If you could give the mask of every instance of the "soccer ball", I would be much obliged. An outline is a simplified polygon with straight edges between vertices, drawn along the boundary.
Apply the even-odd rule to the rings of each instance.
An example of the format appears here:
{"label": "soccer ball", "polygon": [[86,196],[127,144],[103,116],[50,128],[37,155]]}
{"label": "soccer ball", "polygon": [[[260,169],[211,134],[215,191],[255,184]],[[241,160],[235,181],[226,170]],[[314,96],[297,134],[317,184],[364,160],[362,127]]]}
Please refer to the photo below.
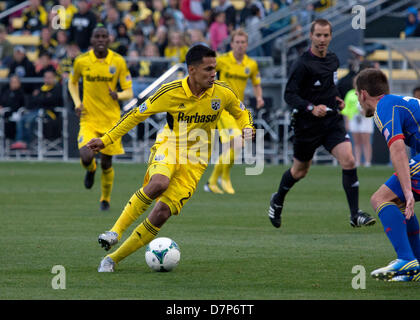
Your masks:
{"label": "soccer ball", "polygon": [[145,257],[146,263],[152,270],[161,272],[170,271],[174,269],[178,264],[180,260],[180,250],[176,242],[169,238],[165,237],[161,237],[155,239],[148,244],[146,248]]}

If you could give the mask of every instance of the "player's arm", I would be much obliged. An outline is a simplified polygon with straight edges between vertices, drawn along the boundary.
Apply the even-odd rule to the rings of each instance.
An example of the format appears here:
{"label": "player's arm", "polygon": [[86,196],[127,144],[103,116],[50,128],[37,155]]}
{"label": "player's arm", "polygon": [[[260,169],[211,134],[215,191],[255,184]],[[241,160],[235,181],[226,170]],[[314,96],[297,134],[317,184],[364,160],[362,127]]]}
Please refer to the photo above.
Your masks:
{"label": "player's arm", "polygon": [[253,123],[253,119],[251,113],[246,108],[243,103],[239,100],[235,94],[229,90],[227,94],[229,102],[227,104],[226,109],[237,121],[242,130],[244,139],[250,139],[253,137],[255,130]]}
{"label": "player's arm", "polygon": [[122,89],[122,91],[116,92],[118,91],[114,91],[109,88],[109,93],[113,100],[129,100],[133,98],[132,81],[130,73],[128,69],[124,60],[120,61],[120,66],[121,70],[119,74],[119,82]]}
{"label": "player's arm", "polygon": [[414,215],[414,208],[415,202],[411,187],[411,177],[410,173],[409,162],[406,150],[406,146],[403,139],[398,139],[393,141],[389,147],[390,153],[390,158],[395,169],[403,192],[406,199],[406,206],[405,215],[408,220]]}
{"label": "player's arm", "polygon": [[306,76],[306,69],[300,59],[295,62],[292,68],[291,74],[287,82],[285,90],[284,98],[287,104],[293,108],[294,108],[301,112],[312,112],[314,109],[312,102],[304,99],[299,96],[299,93],[303,84],[303,82]]}
{"label": "player's arm", "polygon": [[253,86],[254,95],[256,98],[256,105],[257,109],[258,109],[262,108],[265,104],[265,103],[263,99],[262,88],[260,84]]}
{"label": "player's arm", "polygon": [[76,60],[73,65],[73,69],[69,77],[68,86],[69,91],[73,101],[75,107],[75,111],[77,116],[80,117],[83,109],[83,105],[79,94],[79,80],[81,75],[79,62]]}
{"label": "player's arm", "polygon": [[256,99],[256,108],[259,109],[263,107],[264,107],[265,103],[263,99],[263,94],[261,84],[261,78],[259,70],[258,65],[255,61],[252,65],[251,70],[251,83],[252,81],[254,95]]}

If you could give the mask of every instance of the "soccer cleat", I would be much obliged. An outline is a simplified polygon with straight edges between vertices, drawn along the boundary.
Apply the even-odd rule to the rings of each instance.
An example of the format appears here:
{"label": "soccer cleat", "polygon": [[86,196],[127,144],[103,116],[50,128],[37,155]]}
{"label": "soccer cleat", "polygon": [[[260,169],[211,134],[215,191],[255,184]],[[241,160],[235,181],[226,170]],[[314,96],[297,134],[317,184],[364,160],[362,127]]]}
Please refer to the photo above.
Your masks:
{"label": "soccer cleat", "polygon": [[102,259],[98,268],[98,272],[114,272],[115,264],[115,263],[110,257],[106,256],[106,257]]}
{"label": "soccer cleat", "polygon": [[416,282],[420,281],[420,273],[416,273],[418,274],[412,276],[402,275],[395,276],[389,280],[387,281],[396,282]]}
{"label": "soccer cleat", "polygon": [[104,200],[103,199],[100,203],[100,210],[103,211],[108,211],[110,208],[110,203],[108,201]]}
{"label": "soccer cleat", "polygon": [[352,227],[371,226],[375,224],[376,223],[376,219],[375,219],[368,214],[359,209],[357,214],[353,217],[350,217],[350,223]]}
{"label": "soccer cleat", "polygon": [[98,243],[107,251],[114,245],[118,243],[118,234],[115,232],[111,231],[107,231],[99,235],[98,239]]}
{"label": "soccer cleat", "polygon": [[274,227],[279,228],[280,228],[281,224],[281,216],[283,205],[279,205],[275,204],[273,200],[276,193],[273,193],[271,197],[269,210],[268,211],[268,215],[271,222]]}
{"label": "soccer cleat", "polygon": [[224,192],[228,193],[229,194],[235,194],[235,189],[234,191],[230,178],[229,180],[223,179],[219,179],[219,183],[221,186]]}
{"label": "soccer cleat", "polygon": [[94,177],[96,171],[89,172],[91,171],[86,171],[85,177],[84,180],[84,185],[86,189],[91,189],[94,183]]}
{"label": "soccer cleat", "polygon": [[371,272],[372,277],[378,280],[383,280],[388,281],[392,279],[393,277],[402,275],[406,276],[410,276],[417,275],[420,271],[420,265],[416,259],[410,261],[401,259],[397,259],[389,263],[386,267],[377,269]]}
{"label": "soccer cleat", "polygon": [[211,184],[208,182],[207,182],[204,187],[204,191],[213,193],[218,194],[223,194],[224,192],[215,184]]}

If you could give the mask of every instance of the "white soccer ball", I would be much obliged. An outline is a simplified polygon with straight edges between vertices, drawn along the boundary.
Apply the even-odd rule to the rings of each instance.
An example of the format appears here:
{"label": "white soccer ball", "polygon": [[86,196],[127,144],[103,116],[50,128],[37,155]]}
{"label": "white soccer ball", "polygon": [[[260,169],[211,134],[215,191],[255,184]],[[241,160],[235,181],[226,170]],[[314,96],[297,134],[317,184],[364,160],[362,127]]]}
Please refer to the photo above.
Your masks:
{"label": "white soccer ball", "polygon": [[180,260],[180,250],[176,242],[169,238],[165,237],[161,237],[153,240],[147,245],[145,255],[145,259],[147,264],[152,270],[161,272],[173,270],[178,264]]}

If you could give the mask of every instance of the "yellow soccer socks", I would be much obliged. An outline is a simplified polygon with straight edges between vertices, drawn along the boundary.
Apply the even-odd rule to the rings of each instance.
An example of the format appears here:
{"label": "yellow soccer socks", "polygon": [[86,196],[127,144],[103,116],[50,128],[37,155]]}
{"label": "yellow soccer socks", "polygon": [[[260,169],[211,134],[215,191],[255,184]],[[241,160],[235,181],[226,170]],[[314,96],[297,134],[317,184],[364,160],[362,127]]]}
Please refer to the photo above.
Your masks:
{"label": "yellow soccer socks", "polygon": [[101,181],[101,196],[100,201],[106,201],[109,203],[111,198],[111,194],[114,180],[114,175],[115,175],[113,167],[110,167],[110,168],[102,170]]}
{"label": "yellow soccer socks", "polygon": [[144,192],[142,188],[134,193],[126,205],[120,216],[110,231],[115,231],[118,235],[118,239],[120,239],[123,233],[140,215],[146,211],[153,201]]}
{"label": "yellow soccer socks", "polygon": [[160,230],[161,229],[151,224],[148,218],[146,218],[132,233],[123,243],[117,250],[108,256],[116,263],[118,263],[125,258],[142,247],[146,245],[155,238]]}

